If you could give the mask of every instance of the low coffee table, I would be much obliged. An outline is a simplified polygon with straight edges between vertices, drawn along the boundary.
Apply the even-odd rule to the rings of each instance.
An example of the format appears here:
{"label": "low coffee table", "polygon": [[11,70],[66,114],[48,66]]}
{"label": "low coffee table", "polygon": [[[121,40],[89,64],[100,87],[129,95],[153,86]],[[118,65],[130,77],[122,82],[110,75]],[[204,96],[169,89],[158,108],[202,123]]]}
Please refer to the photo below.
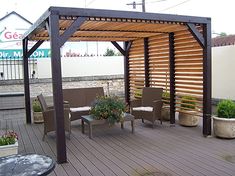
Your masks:
{"label": "low coffee table", "polygon": [[[107,121],[105,120],[98,120],[94,119],[91,115],[84,115],[86,116],[81,116],[82,128],[82,132],[84,135],[84,128],[85,124],[83,123],[87,123],[89,128],[89,138],[92,139],[92,126],[95,125],[99,125],[107,123]],[[128,113],[124,113],[124,120],[125,121],[121,122],[121,128],[124,129],[124,122],[129,121],[131,121],[132,133],[134,133],[134,116]]]}

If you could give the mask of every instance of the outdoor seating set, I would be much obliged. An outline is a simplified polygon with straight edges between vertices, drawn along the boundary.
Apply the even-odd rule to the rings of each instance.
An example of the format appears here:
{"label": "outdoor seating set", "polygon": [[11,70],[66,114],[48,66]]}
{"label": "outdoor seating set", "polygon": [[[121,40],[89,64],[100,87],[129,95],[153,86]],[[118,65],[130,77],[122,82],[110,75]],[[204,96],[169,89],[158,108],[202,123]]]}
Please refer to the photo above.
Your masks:
{"label": "outdoor seating set", "polygon": [[[104,97],[104,91],[102,87],[93,87],[91,88],[83,88],[63,89],[64,107],[64,117],[65,129],[68,133],[69,139],[71,132],[71,121],[81,119],[81,125],[82,133],[84,133],[84,123],[87,123],[89,130],[89,138],[92,138],[92,125],[104,124],[108,122],[106,119],[94,118],[91,114],[91,107],[97,99],[99,97]],[[142,119],[142,123],[146,120],[152,123],[153,127],[156,120],[160,120],[162,124],[161,111],[163,103],[161,99],[162,99],[162,92],[163,92],[162,88],[145,87],[142,91],[142,98],[137,100],[130,101],[130,112],[126,113],[122,112],[122,119],[120,120],[121,124],[121,127],[123,130],[124,122],[131,121],[132,133],[134,133],[134,119]],[[45,136],[48,132],[55,131],[54,115],[54,111],[53,107],[49,107],[46,102],[42,94],[37,96],[39,101],[42,108],[43,115],[44,121],[44,126],[43,141]]]}

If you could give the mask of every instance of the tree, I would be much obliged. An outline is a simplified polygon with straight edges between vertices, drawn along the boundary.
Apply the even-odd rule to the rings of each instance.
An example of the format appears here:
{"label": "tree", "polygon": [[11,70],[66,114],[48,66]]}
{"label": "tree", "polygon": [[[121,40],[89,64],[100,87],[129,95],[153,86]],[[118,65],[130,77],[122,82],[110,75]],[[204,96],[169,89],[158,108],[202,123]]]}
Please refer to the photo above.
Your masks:
{"label": "tree", "polygon": [[107,48],[105,53],[104,56],[115,56],[115,51],[112,49]]}
{"label": "tree", "polygon": [[226,36],[228,35],[224,32],[222,32],[221,31],[220,36]]}

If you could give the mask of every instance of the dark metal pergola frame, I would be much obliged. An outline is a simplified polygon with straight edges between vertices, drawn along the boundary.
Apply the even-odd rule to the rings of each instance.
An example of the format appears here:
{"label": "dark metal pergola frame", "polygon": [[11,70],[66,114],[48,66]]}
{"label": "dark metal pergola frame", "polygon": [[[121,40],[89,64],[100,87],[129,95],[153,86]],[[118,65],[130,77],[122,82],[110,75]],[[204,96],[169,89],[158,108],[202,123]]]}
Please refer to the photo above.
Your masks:
{"label": "dark metal pergola frame", "polygon": [[[57,154],[57,160],[59,164],[67,161],[66,150],[66,146],[64,126],[63,109],[62,81],[61,66],[61,59],[60,48],[79,28],[89,17],[116,18],[122,18],[148,20],[159,20],[165,22],[177,22],[184,23],[203,49],[203,135],[207,136],[211,134],[211,22],[210,18],[195,17],[172,15],[163,14],[145,13],[121,11],[102,10],[92,9],[71,8],[55,7],[50,7],[28,31],[24,34],[23,41],[23,50],[24,80],[25,96],[26,118],[26,123],[31,123],[30,93],[29,84],[28,59],[31,54],[44,42],[44,40],[38,39],[37,43],[30,49],[28,49],[28,42],[40,28],[44,28],[49,31],[49,35],[51,50],[52,83],[53,85],[53,96],[55,112]],[[170,69],[170,123],[175,124],[175,65],[174,32],[169,32],[169,47]],[[116,48],[124,55],[124,69],[125,91],[125,99],[129,104],[130,98],[129,71],[129,52],[133,41],[124,41],[124,49],[115,41],[111,41]],[[149,88],[149,61],[148,39],[147,36],[144,40],[145,80],[145,86]],[[60,34],[59,24],[60,16],[74,16],[79,17],[65,30],[64,34]],[[202,33],[197,30],[195,24],[201,24],[203,28],[203,32]]]}

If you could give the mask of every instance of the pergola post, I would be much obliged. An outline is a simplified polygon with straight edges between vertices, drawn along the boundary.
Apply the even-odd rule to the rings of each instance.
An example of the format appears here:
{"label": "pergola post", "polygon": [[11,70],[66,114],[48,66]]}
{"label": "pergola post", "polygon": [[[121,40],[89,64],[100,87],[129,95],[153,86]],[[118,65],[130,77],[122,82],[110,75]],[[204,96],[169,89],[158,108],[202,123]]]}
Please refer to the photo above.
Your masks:
{"label": "pergola post", "polygon": [[169,55],[170,63],[169,61],[170,65],[170,124],[175,124],[175,57],[174,40],[174,33],[169,33]]}
{"label": "pergola post", "polygon": [[149,46],[148,42],[148,38],[144,38],[144,57],[145,71],[145,87],[149,87],[150,86],[149,81],[149,53],[148,44]]}
{"label": "pergola post", "polygon": [[24,39],[23,40],[23,66],[24,70],[23,68],[24,74],[24,86],[25,102],[26,118],[26,123],[31,124],[31,112],[30,99],[30,95],[29,78],[28,61],[28,57],[29,57],[27,53],[28,47],[28,39],[26,38]]}
{"label": "pergola post", "polygon": [[60,45],[61,43],[59,31],[59,16],[54,11],[49,17],[49,32],[50,36],[51,52],[51,58],[52,78],[53,94],[54,108],[54,112],[56,131],[56,136],[57,158],[57,162],[59,163],[63,163],[67,161],[66,150],[65,132],[64,127],[64,109],[63,105],[62,84],[61,63]]}
{"label": "pergola post", "polygon": [[211,24],[210,22],[206,24],[203,24],[203,35],[205,42],[205,46],[203,49],[203,135],[206,136],[211,135]]}

